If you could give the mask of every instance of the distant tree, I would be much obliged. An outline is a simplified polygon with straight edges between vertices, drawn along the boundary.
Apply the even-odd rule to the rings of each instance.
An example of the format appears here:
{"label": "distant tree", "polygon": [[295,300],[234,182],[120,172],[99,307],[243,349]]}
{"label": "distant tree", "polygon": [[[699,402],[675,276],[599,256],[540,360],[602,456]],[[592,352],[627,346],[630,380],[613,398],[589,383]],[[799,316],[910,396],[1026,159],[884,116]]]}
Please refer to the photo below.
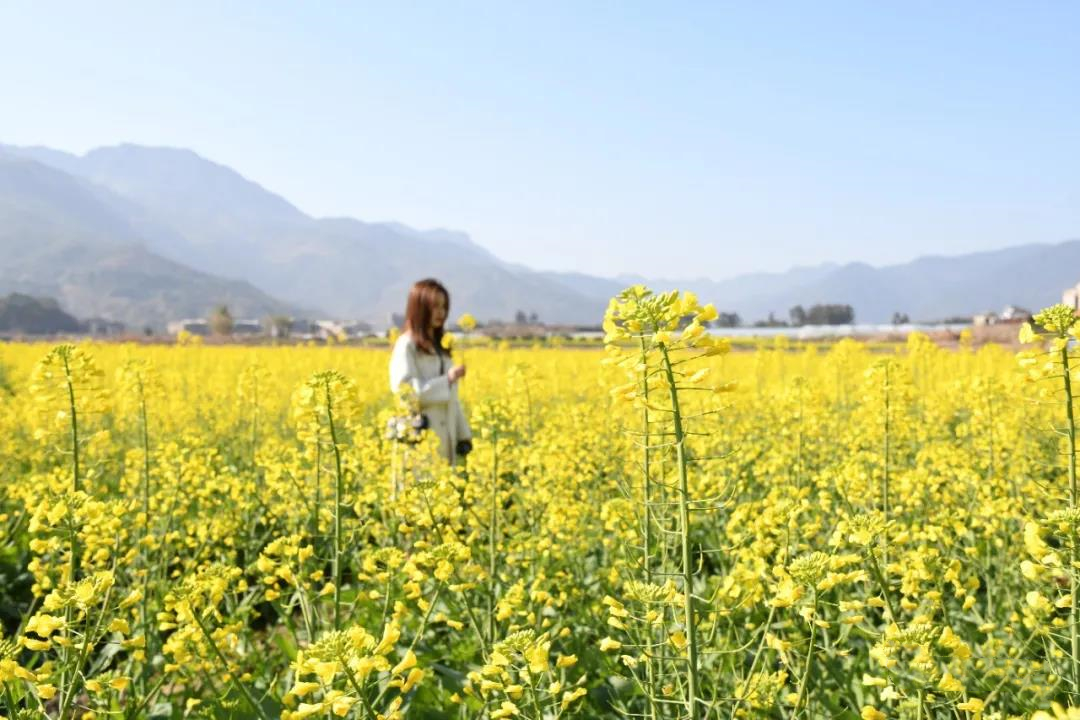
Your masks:
{"label": "distant tree", "polygon": [[719,312],[716,320],[712,323],[713,327],[722,328],[733,328],[741,326],[741,318],[736,312]]}
{"label": "distant tree", "polygon": [[209,321],[211,331],[214,335],[221,336],[228,336],[232,335],[235,323],[234,319],[227,305],[220,305],[215,307],[210,316]]}
{"label": "distant tree", "polygon": [[291,317],[283,315],[271,315],[266,320],[264,324],[272,338],[287,338],[291,334],[293,327],[293,321]]}
{"label": "distant tree", "polygon": [[526,324],[528,322],[528,318],[526,314],[523,310],[517,310],[515,314],[515,324],[522,325]]}
{"label": "distant tree", "polygon": [[787,327],[788,323],[784,321],[777,319],[774,312],[770,311],[767,319],[756,321],[753,326],[756,327]]}
{"label": "distant tree", "polygon": [[807,322],[807,313],[801,305],[797,305],[789,309],[789,317],[791,325],[797,327],[805,325]]}
{"label": "distant tree", "polygon": [[18,293],[14,293],[0,299],[0,332],[24,333],[29,335],[79,332],[82,328],[78,320],[61,309],[57,301],[51,298],[38,298]]}
{"label": "distant tree", "polygon": [[539,317],[537,312],[534,311],[529,314],[528,323],[534,325],[539,324]]}
{"label": "distant tree", "polygon": [[806,311],[805,324],[816,325],[841,325],[854,323],[854,310],[851,305],[843,304],[816,304]]}
{"label": "distant tree", "polygon": [[903,325],[911,323],[909,317],[905,312],[904,314],[898,311],[893,313],[892,320],[892,325]]}

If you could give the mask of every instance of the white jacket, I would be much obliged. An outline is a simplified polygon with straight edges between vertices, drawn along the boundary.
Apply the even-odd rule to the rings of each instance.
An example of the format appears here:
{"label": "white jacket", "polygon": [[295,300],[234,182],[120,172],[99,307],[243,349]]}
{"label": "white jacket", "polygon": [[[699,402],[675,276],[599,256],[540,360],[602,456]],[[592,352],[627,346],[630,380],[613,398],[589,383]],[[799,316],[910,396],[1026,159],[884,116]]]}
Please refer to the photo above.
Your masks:
{"label": "white jacket", "polygon": [[398,338],[392,351],[389,368],[391,392],[396,393],[402,382],[409,382],[416,391],[422,413],[428,417],[429,430],[439,437],[443,456],[453,464],[456,459],[456,445],[459,440],[471,438],[471,430],[459,401],[457,383],[450,383],[446,373],[451,367],[450,357],[442,353],[434,354],[424,353],[417,346],[407,331]]}

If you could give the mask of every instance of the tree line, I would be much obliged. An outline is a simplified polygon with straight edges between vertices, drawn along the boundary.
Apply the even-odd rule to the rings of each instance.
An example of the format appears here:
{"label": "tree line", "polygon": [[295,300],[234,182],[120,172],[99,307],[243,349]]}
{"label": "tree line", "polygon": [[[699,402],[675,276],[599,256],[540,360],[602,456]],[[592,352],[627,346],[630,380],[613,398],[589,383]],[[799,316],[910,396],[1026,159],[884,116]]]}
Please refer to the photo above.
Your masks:
{"label": "tree line", "polygon": [[[796,305],[789,310],[787,320],[775,317],[775,313],[770,313],[766,319],[755,321],[752,325],[756,327],[798,327],[806,325],[844,325],[855,324],[855,312],[853,306],[846,304],[815,304],[806,309],[801,305]],[[743,326],[743,320],[737,312],[718,312],[718,317],[710,325],[715,328],[733,328]]]}

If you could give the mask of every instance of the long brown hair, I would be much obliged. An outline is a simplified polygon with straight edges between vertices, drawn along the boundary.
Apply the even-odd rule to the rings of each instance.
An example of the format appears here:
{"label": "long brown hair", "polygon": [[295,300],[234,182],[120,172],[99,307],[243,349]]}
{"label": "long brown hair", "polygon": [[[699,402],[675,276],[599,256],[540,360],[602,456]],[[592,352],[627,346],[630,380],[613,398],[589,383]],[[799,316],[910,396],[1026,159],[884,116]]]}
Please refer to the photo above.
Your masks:
{"label": "long brown hair", "polygon": [[441,346],[445,327],[431,328],[431,321],[434,307],[440,295],[444,298],[448,316],[450,303],[449,293],[441,283],[431,277],[415,282],[409,293],[406,308],[404,330],[410,334],[417,347],[424,352],[432,354],[439,353],[450,354]]}

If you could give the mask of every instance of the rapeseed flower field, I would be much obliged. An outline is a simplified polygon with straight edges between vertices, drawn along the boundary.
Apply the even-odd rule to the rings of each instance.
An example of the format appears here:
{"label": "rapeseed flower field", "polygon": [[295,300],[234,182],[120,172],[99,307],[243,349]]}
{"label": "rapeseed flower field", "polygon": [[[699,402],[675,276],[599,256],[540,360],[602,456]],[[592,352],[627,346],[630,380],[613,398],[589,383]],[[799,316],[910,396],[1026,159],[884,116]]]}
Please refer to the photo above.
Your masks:
{"label": "rapeseed flower field", "polygon": [[467,462],[449,468],[423,433],[416,444],[387,436],[387,422],[400,411],[386,386],[388,349],[340,347],[149,346],[6,344],[0,354],[0,718],[530,718],[944,718],[1080,718],[1078,504],[1072,310],[1051,307],[1021,331],[1021,355],[996,346],[943,350],[919,334],[902,346],[868,346],[846,339],[825,348],[778,339],[738,353],[705,329],[716,311],[687,293],[653,294],[638,286],[613,299],[605,321],[605,350],[458,344],[470,367],[462,392],[475,440]]}

